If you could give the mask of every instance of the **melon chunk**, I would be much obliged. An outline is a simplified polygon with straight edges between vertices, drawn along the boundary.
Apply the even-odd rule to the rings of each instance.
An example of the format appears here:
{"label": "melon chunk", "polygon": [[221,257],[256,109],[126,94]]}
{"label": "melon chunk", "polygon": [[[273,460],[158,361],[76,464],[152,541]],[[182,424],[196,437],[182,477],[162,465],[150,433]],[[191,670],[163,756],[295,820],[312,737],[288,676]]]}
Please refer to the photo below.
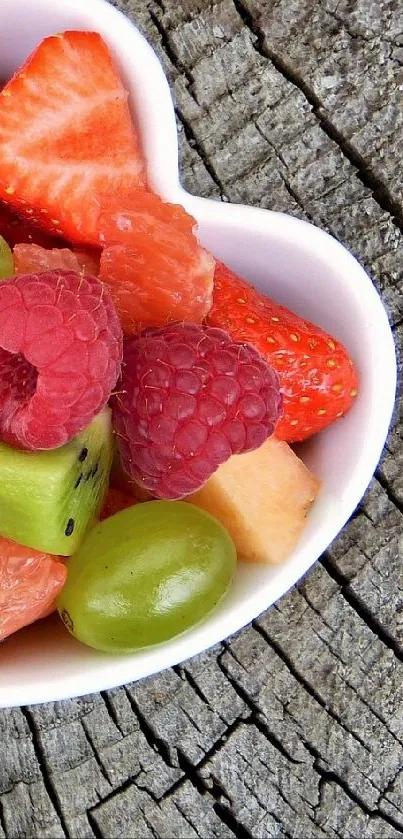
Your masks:
{"label": "melon chunk", "polygon": [[258,449],[252,452],[233,456],[223,464],[201,489],[186,499],[214,515],[226,527],[235,543],[239,559],[249,562],[276,564],[285,560],[294,549],[302,532],[308,512],[319,490],[320,483],[286,443],[272,437]]}

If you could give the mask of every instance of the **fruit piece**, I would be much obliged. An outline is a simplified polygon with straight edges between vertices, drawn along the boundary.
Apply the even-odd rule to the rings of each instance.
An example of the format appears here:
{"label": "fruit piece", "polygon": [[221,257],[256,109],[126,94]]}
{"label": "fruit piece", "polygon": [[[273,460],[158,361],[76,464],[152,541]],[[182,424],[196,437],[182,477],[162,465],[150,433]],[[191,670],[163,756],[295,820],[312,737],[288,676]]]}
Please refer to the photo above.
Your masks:
{"label": "fruit piece", "polygon": [[319,490],[321,484],[286,443],[273,438],[264,443],[258,450],[245,454],[235,455],[222,465],[203,487],[187,500],[216,516],[229,532],[237,548],[238,557],[244,561],[271,564],[282,562],[291,554],[301,535],[309,509]]}
{"label": "fruit piece", "polygon": [[110,289],[126,335],[137,334],[143,327],[164,325],[170,321],[186,320],[200,323],[211,308],[213,284],[214,258],[199,245],[195,233],[196,221],[180,206],[163,202],[158,196],[139,190],[130,200],[119,199],[104,206],[99,218],[100,242],[106,246],[101,257],[100,277]]}
{"label": "fruit piece", "polygon": [[129,507],[133,506],[137,503],[133,496],[129,495],[118,489],[109,487],[100,516],[101,521]]}
{"label": "fruit piece", "polygon": [[10,277],[14,275],[14,263],[13,254],[6,240],[0,235],[0,280]]}
{"label": "fruit piece", "polygon": [[65,271],[55,271],[20,276],[0,284],[0,438],[11,445],[32,450],[54,448],[63,445],[89,424],[92,419],[106,404],[120,371],[122,348],[121,327],[108,291],[96,278]]}
{"label": "fruit piece", "polygon": [[236,452],[246,451],[259,447],[273,432],[281,410],[281,399],[278,388],[278,377],[257,351],[249,345],[235,342],[223,331],[193,324],[172,324],[160,329],[148,329],[138,338],[125,339],[123,373],[112,401],[114,425],[123,466],[129,476],[156,497],[172,499],[183,497],[201,486],[222,462]]}
{"label": "fruit piece", "polygon": [[274,432],[278,438],[293,442],[300,441],[323,429],[345,414],[351,406],[357,393],[357,374],[352,361],[341,343],[318,327],[273,301],[249,285],[223,264],[217,262],[215,274],[214,301],[207,320],[210,325],[226,329],[235,340],[249,341],[257,348],[278,373],[285,411]]}
{"label": "fruit piece", "polygon": [[126,509],[94,527],[80,549],[69,562],[67,582],[58,599],[58,609],[67,628],[82,642],[101,650],[124,653],[165,641],[185,631],[208,615],[226,593],[234,573],[236,562],[235,548],[228,534],[216,519],[189,504],[164,502],[150,502]]}
{"label": "fruit piece", "polygon": [[153,496],[145,489],[141,487],[127,475],[122,465],[115,437],[115,445],[109,484],[110,488],[119,490],[123,494],[132,498],[134,502],[141,502],[153,500]]}
{"label": "fruit piece", "polygon": [[4,444],[0,444],[0,533],[25,545],[54,554],[69,555],[78,548],[88,528],[100,511],[107,489],[112,457],[112,439],[110,409],[105,409],[88,427],[64,447],[51,451],[33,453],[10,448]]}
{"label": "fruit piece", "polygon": [[144,166],[136,133],[132,123],[126,93],[109,50],[99,34],[91,32],[70,31],[44,39],[24,65],[5,86],[0,94],[0,198],[32,223],[53,234],[60,235],[73,242],[97,243],[98,199],[104,195],[118,195],[121,190],[132,191],[144,182]]}
{"label": "fruit piece", "polygon": [[30,223],[29,219],[24,220],[3,203],[0,202],[0,234],[7,242],[11,248],[20,243],[35,243],[45,248],[60,247],[65,246],[65,242],[59,237],[53,237],[48,235],[39,228]]}
{"label": "fruit piece", "polygon": [[133,192],[129,190],[123,191],[118,195],[103,196],[100,205],[98,224],[99,241],[103,246],[116,243],[131,245],[140,235],[140,242],[146,245],[148,236],[154,236],[161,247],[170,247],[175,250],[175,240],[172,236],[171,231],[174,227],[178,236],[189,236],[196,228],[198,222],[179,204],[173,204],[165,201],[154,193],[144,189],[139,189]]}
{"label": "fruit piece", "polygon": [[96,252],[92,253],[88,251],[78,250],[74,251],[68,248],[53,248],[51,249],[43,248],[35,244],[19,244],[14,247],[14,252],[15,274],[24,274],[39,273],[45,271],[52,271],[62,269],[72,271],[79,274],[97,276],[99,272],[99,257]]}
{"label": "fruit piece", "polygon": [[67,570],[64,564],[55,557],[28,548],[0,536],[0,642],[14,632],[45,616],[51,612],[54,600],[63,587],[67,574]]}

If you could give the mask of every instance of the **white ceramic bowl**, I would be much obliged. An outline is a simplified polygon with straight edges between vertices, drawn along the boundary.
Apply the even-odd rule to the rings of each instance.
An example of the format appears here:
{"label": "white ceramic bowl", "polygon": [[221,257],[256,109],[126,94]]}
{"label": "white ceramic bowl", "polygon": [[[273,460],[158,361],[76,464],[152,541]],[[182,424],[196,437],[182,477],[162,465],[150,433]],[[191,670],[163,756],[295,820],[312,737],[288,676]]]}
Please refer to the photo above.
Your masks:
{"label": "white ceramic bowl", "polygon": [[21,705],[71,697],[120,685],[156,672],[204,650],[247,624],[287,591],[308,570],[335,537],[354,510],[369,483],[380,456],[389,425],[394,401],[396,372],[394,346],[385,311],[369,278],[351,254],[326,233],[304,222],[282,214],[236,205],[229,205],[190,196],[179,186],[176,129],[169,89],[158,60],[148,44],[126,18],[102,0],[0,0],[0,79],[10,75],[44,36],[66,29],[94,29],[103,35],[118,60],[138,118],[152,186],[165,198],[182,204],[199,220],[201,240],[212,252],[280,302],[322,325],[347,345],[357,365],[361,384],[356,404],[346,418],[302,448],[305,461],[323,481],[323,489],[313,509],[298,548],[283,566],[272,568],[239,565],[232,591],[215,613],[196,628],[172,642],[125,657],[114,657],[96,652],[73,641],[56,618],[39,623],[7,640],[0,648],[0,706]]}

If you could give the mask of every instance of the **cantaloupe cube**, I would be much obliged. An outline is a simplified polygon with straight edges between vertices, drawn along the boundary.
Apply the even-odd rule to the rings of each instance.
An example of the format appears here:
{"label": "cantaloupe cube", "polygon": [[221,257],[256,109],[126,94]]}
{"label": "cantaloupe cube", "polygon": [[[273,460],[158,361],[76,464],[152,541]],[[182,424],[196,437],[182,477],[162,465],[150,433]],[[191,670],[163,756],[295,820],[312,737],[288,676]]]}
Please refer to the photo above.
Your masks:
{"label": "cantaloupe cube", "polygon": [[234,456],[224,463],[201,489],[186,499],[213,514],[228,530],[236,545],[239,559],[250,562],[277,564],[286,559],[294,549],[302,532],[308,512],[319,490],[320,483],[286,443],[271,438],[259,449],[249,453]]}

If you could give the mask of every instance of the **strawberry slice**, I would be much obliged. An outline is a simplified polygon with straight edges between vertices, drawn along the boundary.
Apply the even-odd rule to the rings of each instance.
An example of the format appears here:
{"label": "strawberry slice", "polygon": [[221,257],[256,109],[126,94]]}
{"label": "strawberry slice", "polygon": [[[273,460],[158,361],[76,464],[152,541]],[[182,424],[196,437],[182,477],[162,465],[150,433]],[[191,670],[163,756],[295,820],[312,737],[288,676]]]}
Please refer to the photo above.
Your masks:
{"label": "strawberry slice", "polygon": [[35,244],[44,248],[61,247],[66,246],[63,239],[54,237],[47,234],[38,227],[33,225],[28,218],[25,220],[20,217],[4,204],[0,204],[0,235],[4,238],[11,248],[18,244]]}
{"label": "strawberry slice", "polygon": [[45,39],[0,93],[0,199],[26,218],[49,233],[63,237],[72,242],[93,244],[97,242],[98,201],[100,197],[134,189],[145,183],[145,171],[138,138],[132,122],[128,104],[128,97],[109,51],[101,36],[92,32],[70,31]]}
{"label": "strawberry slice", "polygon": [[301,441],[320,431],[345,414],[351,406],[357,393],[357,374],[352,361],[342,344],[322,329],[273,301],[244,281],[226,266],[217,261],[214,280],[213,306],[207,318],[208,324],[227,330],[235,340],[246,341],[254,345],[278,373],[283,400],[284,414],[276,426],[275,437],[290,442]]}

